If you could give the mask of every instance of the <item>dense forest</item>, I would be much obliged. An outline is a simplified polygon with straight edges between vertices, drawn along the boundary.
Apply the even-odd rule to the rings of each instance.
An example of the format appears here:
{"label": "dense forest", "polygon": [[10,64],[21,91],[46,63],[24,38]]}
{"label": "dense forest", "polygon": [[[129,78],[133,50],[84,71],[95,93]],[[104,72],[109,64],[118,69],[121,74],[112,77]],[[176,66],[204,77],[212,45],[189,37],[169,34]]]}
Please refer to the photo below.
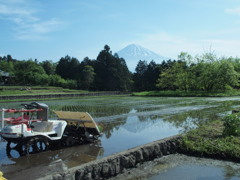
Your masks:
{"label": "dense forest", "polygon": [[219,58],[213,53],[207,53],[193,57],[189,54],[183,52],[179,55],[177,60],[170,60],[164,61],[160,64],[155,63],[153,59],[150,63],[144,60],[139,60],[134,73],[129,71],[124,59],[117,56],[117,54],[113,54],[108,45],[104,45],[104,50],[100,51],[96,59],[90,59],[87,57],[80,62],[77,58],[71,57],[68,55],[61,58],[57,63],[50,60],[39,62],[36,60],[17,60],[12,58],[11,55],[0,57],[0,70],[9,73],[11,78],[10,79],[1,78],[0,81],[10,85],[23,85],[32,86],[30,85],[57,86],[67,88],[91,90],[104,91],[140,91],[163,90],[205,91],[211,91],[235,89],[239,89],[240,59],[238,58],[227,58],[225,57]]}

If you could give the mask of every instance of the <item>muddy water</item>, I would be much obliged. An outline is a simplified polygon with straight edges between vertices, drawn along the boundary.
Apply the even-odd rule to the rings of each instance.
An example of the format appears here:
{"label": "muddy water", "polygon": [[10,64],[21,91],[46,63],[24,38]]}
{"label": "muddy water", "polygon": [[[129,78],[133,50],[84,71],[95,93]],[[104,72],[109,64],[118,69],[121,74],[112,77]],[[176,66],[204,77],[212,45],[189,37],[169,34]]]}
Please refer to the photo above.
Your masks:
{"label": "muddy water", "polygon": [[[55,172],[60,172],[66,169],[118,152],[156,140],[181,133],[195,127],[201,123],[219,118],[228,113],[234,108],[240,107],[240,98],[236,97],[232,98],[161,98],[123,97],[91,97],[65,100],[43,101],[48,104],[51,110],[85,111],[90,113],[96,121],[100,124],[103,129],[103,136],[96,143],[49,151],[43,153],[20,157],[18,153],[13,151],[8,156],[6,153],[6,142],[0,142],[0,169],[8,179],[34,179],[41,176]],[[9,108],[18,108],[21,103],[1,103],[0,107]],[[54,114],[50,112],[50,118],[55,118]]]}
{"label": "muddy water", "polygon": [[191,157],[183,155],[175,154],[160,158],[150,162],[147,162],[135,169],[130,170],[111,179],[118,180],[160,180],[158,179],[170,180],[174,179],[181,180],[221,180],[228,179],[235,180],[240,179],[240,164],[238,163],[229,162],[202,158]]}

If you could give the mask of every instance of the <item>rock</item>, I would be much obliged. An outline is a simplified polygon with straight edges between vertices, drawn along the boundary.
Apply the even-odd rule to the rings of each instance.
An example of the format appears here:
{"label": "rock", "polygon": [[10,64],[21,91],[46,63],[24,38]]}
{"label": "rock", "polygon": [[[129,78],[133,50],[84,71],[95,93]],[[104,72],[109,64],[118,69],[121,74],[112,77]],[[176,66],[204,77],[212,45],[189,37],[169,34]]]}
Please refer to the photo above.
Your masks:
{"label": "rock", "polygon": [[84,172],[84,170],[77,170],[75,174],[75,179],[78,180],[82,179]]}
{"label": "rock", "polygon": [[103,162],[102,169],[102,173],[101,173],[104,177],[108,177],[109,173],[109,165],[106,161],[104,164]]}
{"label": "rock", "polygon": [[128,168],[129,167],[128,160],[129,162],[129,158],[128,157],[123,155],[123,156],[120,157],[120,165],[124,167],[124,168]]}
{"label": "rock", "polygon": [[135,154],[137,164],[138,163],[142,162],[143,160],[143,154],[141,150],[138,150],[134,152]]}
{"label": "rock", "polygon": [[95,165],[93,166],[92,175],[93,179],[98,179],[96,178],[100,177],[100,169],[99,165]]}
{"label": "rock", "polygon": [[149,159],[149,152],[147,148],[145,148],[141,151],[143,152],[143,157],[144,159],[143,160],[145,161]]}
{"label": "rock", "polygon": [[136,161],[136,159],[134,155],[130,155],[129,158],[129,167],[131,168],[135,167]]}

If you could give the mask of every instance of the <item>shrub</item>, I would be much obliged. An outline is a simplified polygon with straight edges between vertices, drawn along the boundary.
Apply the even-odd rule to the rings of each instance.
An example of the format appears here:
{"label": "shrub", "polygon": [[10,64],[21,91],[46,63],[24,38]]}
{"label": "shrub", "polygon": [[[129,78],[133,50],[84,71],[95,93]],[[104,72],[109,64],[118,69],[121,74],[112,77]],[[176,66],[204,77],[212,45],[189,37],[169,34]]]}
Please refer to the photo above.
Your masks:
{"label": "shrub", "polygon": [[73,80],[65,80],[66,84],[65,82],[65,88],[74,89],[78,88],[77,87],[77,81]]}
{"label": "shrub", "polygon": [[240,136],[240,118],[239,116],[235,114],[230,114],[232,115],[225,116],[223,119],[224,124],[222,125],[224,125],[223,136]]}

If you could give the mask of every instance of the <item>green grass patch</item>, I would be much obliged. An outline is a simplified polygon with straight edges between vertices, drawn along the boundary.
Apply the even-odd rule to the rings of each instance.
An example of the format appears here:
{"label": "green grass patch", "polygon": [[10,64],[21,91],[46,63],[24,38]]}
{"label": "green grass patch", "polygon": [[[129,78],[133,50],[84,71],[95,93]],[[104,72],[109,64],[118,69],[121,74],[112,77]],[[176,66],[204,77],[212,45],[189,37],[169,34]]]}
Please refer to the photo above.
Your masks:
{"label": "green grass patch", "polygon": [[191,154],[202,156],[221,158],[235,160],[239,160],[240,158],[240,137],[238,136],[227,136],[223,135],[224,128],[225,130],[224,123],[221,121],[215,121],[205,125],[202,125],[198,128],[190,131],[185,135],[183,135],[183,139],[180,147],[182,151]]}
{"label": "green grass patch", "polygon": [[82,93],[89,93],[89,91],[81,90],[64,89],[60,87],[47,87],[49,86],[43,87],[36,86],[32,87],[14,86],[0,86],[0,96],[8,96],[15,95],[19,96],[24,95],[37,95],[42,94],[40,95],[57,94],[65,94]]}
{"label": "green grass patch", "polygon": [[182,91],[179,90],[175,91],[153,91],[135,92],[131,94],[134,96],[153,96],[170,97],[218,97],[235,96],[240,96],[240,91],[236,90],[222,91],[209,92],[205,91]]}
{"label": "green grass patch", "polygon": [[50,86],[0,86],[0,89],[3,90],[14,90],[19,89],[17,90],[29,88],[34,89],[50,89],[48,90],[53,89],[64,89],[62,87]]}

